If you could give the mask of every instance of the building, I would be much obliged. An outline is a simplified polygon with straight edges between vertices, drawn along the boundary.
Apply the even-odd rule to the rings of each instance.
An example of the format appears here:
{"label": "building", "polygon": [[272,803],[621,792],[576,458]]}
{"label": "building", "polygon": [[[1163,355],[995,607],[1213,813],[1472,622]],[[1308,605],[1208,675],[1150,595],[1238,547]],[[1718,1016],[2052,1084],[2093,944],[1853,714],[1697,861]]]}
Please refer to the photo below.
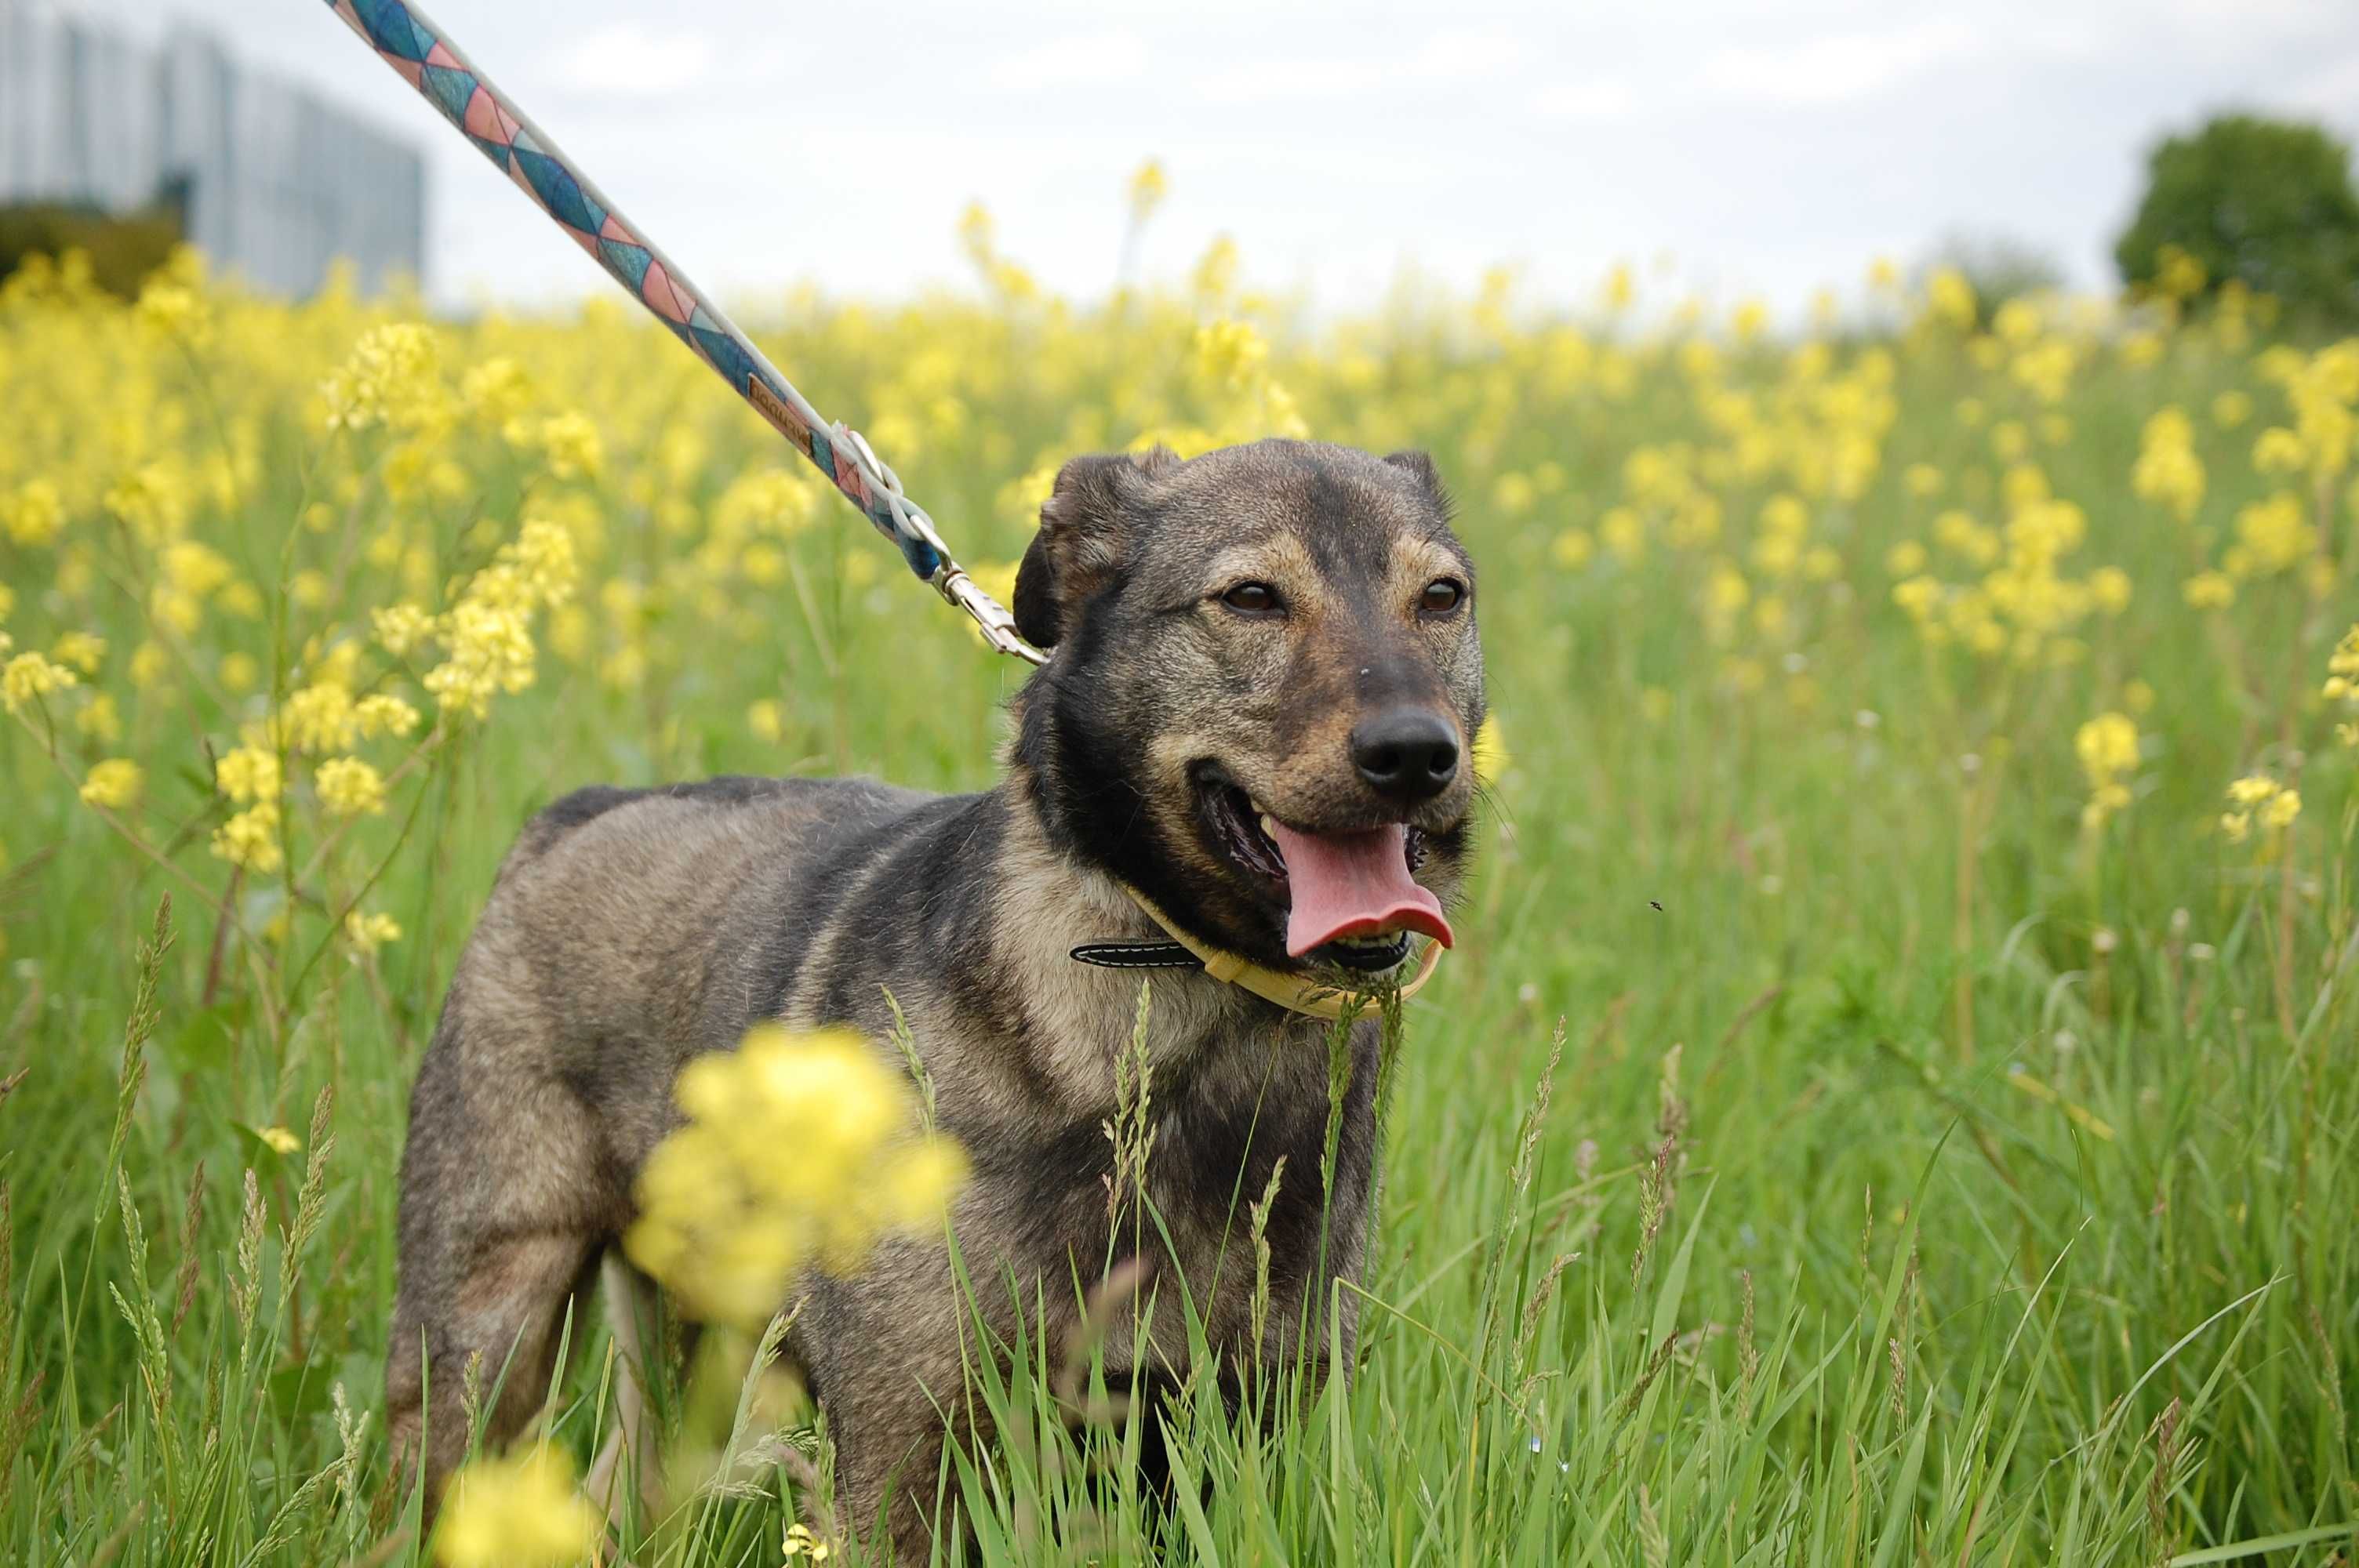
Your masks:
{"label": "building", "polygon": [[335,258],[350,258],[364,288],[376,289],[398,276],[423,279],[425,169],[419,152],[340,111],[309,90],[241,67],[207,34],[178,26],[157,46],[140,44],[84,20],[38,12],[23,0],[0,0],[0,204],[61,203],[119,211],[162,205],[178,211],[185,235],[221,270],[264,292],[299,296],[317,289]]}

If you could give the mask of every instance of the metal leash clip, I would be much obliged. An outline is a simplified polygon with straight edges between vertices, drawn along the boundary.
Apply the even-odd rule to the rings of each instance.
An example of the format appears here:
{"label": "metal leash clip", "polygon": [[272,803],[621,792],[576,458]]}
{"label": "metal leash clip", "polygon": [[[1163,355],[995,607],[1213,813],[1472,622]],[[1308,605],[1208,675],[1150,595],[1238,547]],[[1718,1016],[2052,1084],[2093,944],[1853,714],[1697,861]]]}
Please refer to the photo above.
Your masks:
{"label": "metal leash clip", "polygon": [[997,652],[1020,658],[1035,665],[1046,665],[1049,654],[1030,643],[1016,630],[1012,613],[981,588],[966,572],[945,556],[943,565],[929,580],[946,600],[965,611],[977,624],[986,641]]}
{"label": "metal leash clip", "polygon": [[870,486],[882,497],[903,535],[921,538],[935,551],[940,563],[928,580],[945,600],[972,618],[993,650],[1039,665],[1048,663],[1048,654],[1034,646],[1017,632],[1012,613],[974,581],[957,562],[932,526],[930,516],[907,498],[896,471],[877,458],[861,433],[838,421],[832,428],[836,442],[852,452]]}

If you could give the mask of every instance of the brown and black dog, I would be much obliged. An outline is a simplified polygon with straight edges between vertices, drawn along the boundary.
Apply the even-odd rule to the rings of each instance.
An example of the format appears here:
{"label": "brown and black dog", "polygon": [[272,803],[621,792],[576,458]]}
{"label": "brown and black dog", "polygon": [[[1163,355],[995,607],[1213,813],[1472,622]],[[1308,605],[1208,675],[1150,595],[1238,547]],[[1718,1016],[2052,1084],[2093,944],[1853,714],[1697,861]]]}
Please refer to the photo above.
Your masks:
{"label": "brown and black dog", "polygon": [[[1414,931],[1440,941],[1469,851],[1473,739],[1485,711],[1473,572],[1430,460],[1274,439],[1180,460],[1166,450],[1073,460],[1060,471],[1015,588],[1018,629],[1052,656],[1017,696],[1004,780],[982,795],[931,796],[863,780],[725,778],[665,789],[584,788],[538,815],[514,847],[457,969],[413,1095],[400,1201],[399,1282],[386,1370],[391,1437],[434,1497],[467,1442],[456,1395],[471,1357],[505,1380],[485,1435],[500,1443],[532,1417],[548,1386],[565,1314],[632,1219],[634,1176],[677,1119],[672,1085],[690,1057],[734,1046],[753,1022],[853,1026],[892,1054],[886,989],[904,1006],[947,1130],[973,1162],[951,1219],[974,1293],[962,1301],[942,1238],[890,1240],[852,1278],[813,1280],[786,1347],[829,1418],[841,1508],[856,1527],[882,1518],[902,1560],[925,1560],[946,1411],[962,1409],[961,1314],[1001,1310],[1002,1342],[1043,1302],[1051,1320],[1024,1326],[1052,1345],[1112,1251],[1106,1194],[1115,1056],[1131,1034],[1140,977],[1074,960],[1075,947],[1163,937],[1125,890],[1137,890],[1194,939],[1275,970],[1364,987],[1403,972]],[[1271,1292],[1261,1358],[1323,1360],[1327,1332],[1300,1346],[1307,1316],[1362,1270],[1376,1174],[1375,1024],[1356,1025],[1323,1246],[1320,1168],[1331,1114],[1327,1026],[1191,968],[1158,975],[1148,1026],[1156,1135],[1146,1181],[1155,1304],[1138,1334],[1105,1348],[1108,1372],[1187,1373],[1179,1278],[1223,1367],[1252,1359],[1251,1264],[1219,1267],[1241,1194],[1260,1195],[1282,1156],[1288,1172],[1267,1221]],[[1341,1292],[1347,1358],[1353,1298]]]}

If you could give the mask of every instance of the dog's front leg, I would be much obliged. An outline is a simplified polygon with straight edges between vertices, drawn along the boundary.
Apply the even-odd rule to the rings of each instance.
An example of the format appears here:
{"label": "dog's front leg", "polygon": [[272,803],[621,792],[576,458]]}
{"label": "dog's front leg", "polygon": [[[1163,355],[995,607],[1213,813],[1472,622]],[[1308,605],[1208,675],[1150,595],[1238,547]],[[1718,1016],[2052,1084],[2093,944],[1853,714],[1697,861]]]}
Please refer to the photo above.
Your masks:
{"label": "dog's front leg", "polygon": [[945,1480],[941,1465],[948,1434],[941,1407],[915,1378],[875,1377],[864,1388],[828,1393],[821,1400],[834,1450],[835,1512],[844,1530],[864,1543],[870,1561],[895,1563],[905,1568],[929,1563],[937,1530],[952,1528],[957,1514],[954,1476]]}

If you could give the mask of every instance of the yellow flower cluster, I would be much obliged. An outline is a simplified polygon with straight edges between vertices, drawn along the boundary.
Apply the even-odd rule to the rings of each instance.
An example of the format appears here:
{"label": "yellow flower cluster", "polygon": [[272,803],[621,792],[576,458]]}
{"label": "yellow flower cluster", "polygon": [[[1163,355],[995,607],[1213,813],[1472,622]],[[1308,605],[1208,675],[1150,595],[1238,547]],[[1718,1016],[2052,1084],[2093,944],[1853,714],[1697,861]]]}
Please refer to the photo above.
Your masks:
{"label": "yellow flower cluster", "polygon": [[507,1457],[476,1460],[454,1475],[433,1537],[435,1556],[445,1568],[558,1568],[585,1560],[598,1538],[603,1521],[579,1489],[573,1466],[563,1452],[542,1444]]}
{"label": "yellow flower cluster", "polygon": [[0,667],[0,701],[12,715],[40,698],[77,685],[73,671],[35,652],[16,654]]}
{"label": "yellow flower cluster", "polygon": [[2355,623],[2340,639],[2329,656],[2329,676],[2322,688],[2322,696],[2330,701],[2342,703],[2350,719],[2337,726],[2337,736],[2345,745],[2359,746],[2359,623]]}
{"label": "yellow flower cluster", "polygon": [[2250,836],[2256,823],[2268,836],[2282,834],[2299,816],[2302,806],[2299,794],[2263,773],[2240,777],[2228,787],[2227,797],[2230,808],[2219,818],[2222,830],[2231,843],[2244,843]]}
{"label": "yellow flower cluster", "polygon": [[914,1099],[907,1078],[856,1033],[842,1030],[798,1034],[775,1024],[751,1030],[737,1051],[701,1056],[684,1070],[674,1091],[686,1123],[656,1147],[636,1187],[640,1216],[625,1238],[632,1260],[674,1291],[699,1315],[756,1325],[786,1305],[792,1282],[806,1267],[842,1273],[858,1268],[881,1233],[940,1224],[964,1173],[964,1157],[954,1142],[913,1130]]}
{"label": "yellow flower cluster", "polygon": [[2140,757],[2140,739],[2134,721],[2123,713],[2109,710],[2082,724],[2075,734],[2075,750],[2088,784],[2089,798],[2082,814],[2083,826],[2092,830],[2102,827],[2113,815],[2129,805],[2133,797],[2125,781],[2136,769]]}
{"label": "yellow flower cluster", "polygon": [[357,957],[366,957],[388,943],[399,940],[403,934],[400,925],[389,915],[381,913],[364,912],[355,909],[347,914],[343,927],[345,937]]}
{"label": "yellow flower cluster", "polygon": [[111,809],[121,809],[138,799],[144,782],[144,771],[137,762],[126,758],[107,758],[93,763],[85,774],[79,790],[79,798],[87,804]]}
{"label": "yellow flower cluster", "polygon": [[2132,474],[2133,490],[2140,498],[2167,506],[2182,524],[2192,520],[2204,498],[2206,481],[2205,467],[2195,450],[2193,423],[2175,404],[2158,410],[2148,418],[2143,431],[2140,452]]}

